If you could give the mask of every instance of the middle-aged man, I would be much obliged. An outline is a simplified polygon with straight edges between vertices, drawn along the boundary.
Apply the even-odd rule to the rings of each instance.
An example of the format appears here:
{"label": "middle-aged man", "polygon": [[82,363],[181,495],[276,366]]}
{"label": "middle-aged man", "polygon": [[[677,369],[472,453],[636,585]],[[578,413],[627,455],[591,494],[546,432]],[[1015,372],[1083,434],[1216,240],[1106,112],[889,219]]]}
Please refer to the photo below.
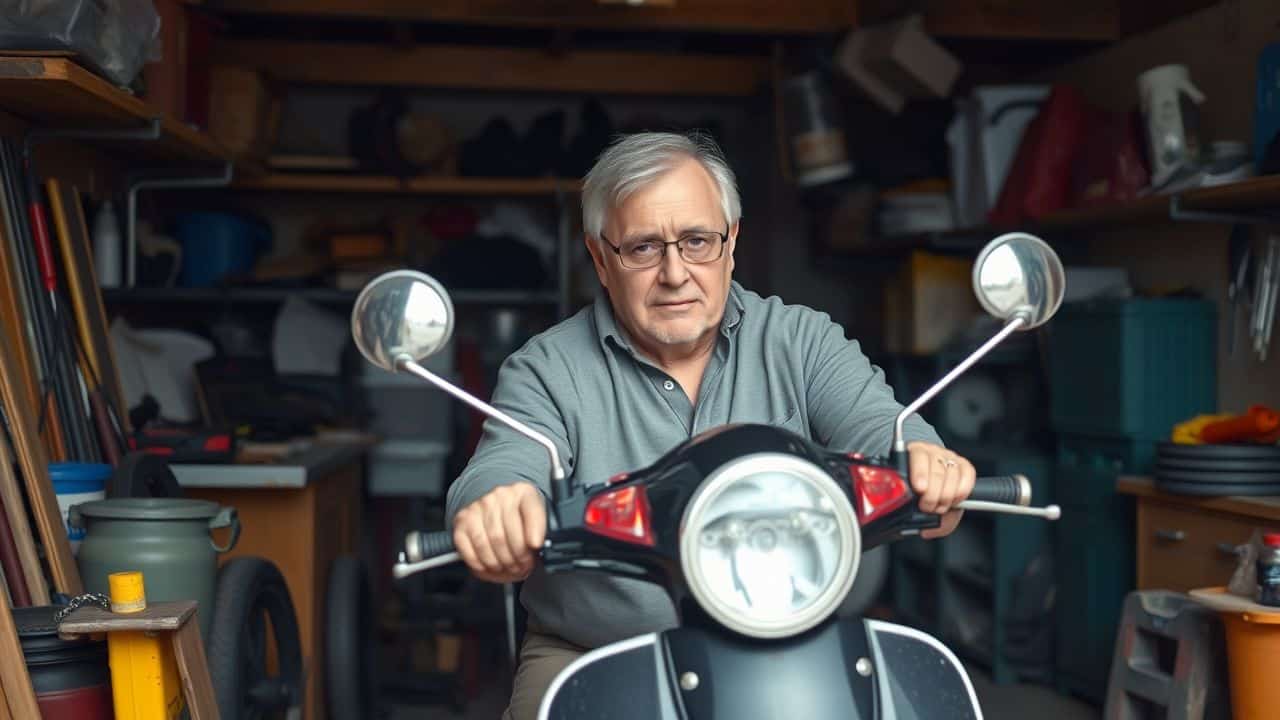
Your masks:
{"label": "middle-aged man", "polygon": [[[742,215],[735,177],[717,146],[706,137],[644,132],[622,138],[604,152],[586,178],[582,197],[585,243],[605,292],[589,307],[535,337],[504,361],[493,397],[494,405],[548,436],[556,444],[570,477],[589,485],[647,465],[690,436],[724,423],[749,422],[778,425],[832,448],[880,455],[888,451],[898,404],[880,372],[824,313],[753,293],[731,280]],[[477,578],[496,583],[526,580],[521,598],[530,618],[506,719],[532,720],[553,677],[583,651],[625,638],[676,626],[676,611],[663,590],[654,584],[593,573],[545,574],[534,561],[545,536],[549,462],[543,447],[490,420],[475,455],[447,493],[456,550]],[[970,462],[943,447],[928,424],[915,417],[907,423],[911,484],[921,495],[921,509],[943,515],[942,526],[925,537],[937,537],[952,532],[962,511],[953,508],[971,492],[975,474]]]}

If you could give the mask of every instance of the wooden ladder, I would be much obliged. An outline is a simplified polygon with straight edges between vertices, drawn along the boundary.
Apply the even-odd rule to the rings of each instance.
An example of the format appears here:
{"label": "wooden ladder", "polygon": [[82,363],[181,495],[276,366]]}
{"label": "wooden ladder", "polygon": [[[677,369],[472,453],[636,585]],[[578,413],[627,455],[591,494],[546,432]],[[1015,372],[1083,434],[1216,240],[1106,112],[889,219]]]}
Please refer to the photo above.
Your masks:
{"label": "wooden ladder", "polygon": [[199,627],[195,617],[197,602],[193,600],[178,601],[148,603],[147,609],[136,613],[117,614],[89,605],[76,609],[59,626],[60,635],[70,638],[84,635],[125,631],[140,631],[169,634],[184,696],[192,720],[219,720],[219,714]]}

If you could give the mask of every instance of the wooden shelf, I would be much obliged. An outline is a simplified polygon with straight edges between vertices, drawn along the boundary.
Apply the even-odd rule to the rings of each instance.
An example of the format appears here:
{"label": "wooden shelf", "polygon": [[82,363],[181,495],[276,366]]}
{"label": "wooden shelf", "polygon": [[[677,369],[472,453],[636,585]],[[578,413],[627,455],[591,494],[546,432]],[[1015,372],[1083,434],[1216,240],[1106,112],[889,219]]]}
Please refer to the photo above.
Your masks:
{"label": "wooden shelf", "polygon": [[224,39],[214,44],[213,63],[256,68],[285,84],[356,87],[394,87],[533,92],[573,93],[710,98],[738,98],[758,96],[769,85],[769,64],[767,56],[624,51],[578,50],[554,53],[547,50],[498,46],[430,45],[395,46],[387,44],[328,43],[287,40]]}
{"label": "wooden shelf", "polygon": [[517,196],[554,195],[558,192],[576,193],[581,190],[581,181],[553,178],[490,178],[427,176],[404,179],[388,176],[369,176],[333,174],[274,173],[237,179],[233,184],[234,188],[257,191],[443,195]]}
{"label": "wooden shelf", "polygon": [[415,2],[404,0],[216,0],[209,4],[211,10],[245,14],[287,16],[296,18],[355,19],[379,21],[448,23],[505,27],[598,28],[617,30],[689,30],[775,34],[815,33],[828,34],[850,27],[857,19],[857,7],[847,0],[794,0],[784,3],[766,0],[651,2],[644,4],[625,2],[602,3],[577,0],[486,0],[482,2]]}
{"label": "wooden shelf", "polygon": [[[1103,228],[1155,222],[1170,221],[1170,206],[1174,193],[1141,198],[1131,202],[1093,208],[1073,209],[1051,214],[1033,225],[1037,230],[1059,230]],[[1280,203],[1280,176],[1268,175],[1217,186],[1187,190],[1176,194],[1183,209],[1190,210],[1232,212],[1244,212],[1268,209]]]}
{"label": "wooden shelf", "polygon": [[1052,213],[1039,220],[1014,227],[1001,227],[985,225],[939,232],[886,237],[863,249],[846,251],[850,254],[878,256],[904,252],[916,249],[952,249],[971,246],[975,250],[988,240],[1006,232],[1020,230],[1036,234],[1056,236],[1075,231],[1116,229],[1135,225],[1178,222],[1171,218],[1171,201],[1176,194],[1182,210],[1242,213],[1266,211],[1280,205],[1280,175],[1267,175],[1218,186],[1192,189],[1176,193],[1150,196],[1112,205],[1072,209]]}
{"label": "wooden shelf", "polygon": [[[79,129],[146,129],[149,121],[161,115],[141,100],[125,92],[66,58],[0,55],[0,109],[26,120],[36,127]],[[184,164],[220,164],[229,159],[229,154],[210,136],[169,117],[160,117],[161,137],[155,140],[111,140],[113,147],[124,148],[131,157],[143,162],[167,165]]]}
{"label": "wooden shelf", "polygon": [[[169,303],[198,304],[265,304],[282,302],[289,297],[296,297],[322,304],[348,304],[354,301],[359,291],[328,288],[274,288],[247,287],[243,288],[132,288],[104,289],[103,294],[105,302],[114,304]],[[490,305],[555,305],[558,300],[557,294],[551,291],[490,290],[457,290],[449,294],[455,304]]]}

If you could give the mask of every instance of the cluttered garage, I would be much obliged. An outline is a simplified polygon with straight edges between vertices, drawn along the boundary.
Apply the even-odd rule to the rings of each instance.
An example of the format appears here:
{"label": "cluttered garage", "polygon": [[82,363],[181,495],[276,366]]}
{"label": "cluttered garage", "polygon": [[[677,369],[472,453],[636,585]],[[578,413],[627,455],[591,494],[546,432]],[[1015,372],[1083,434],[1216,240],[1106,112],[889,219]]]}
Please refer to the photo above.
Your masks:
{"label": "cluttered garage", "polygon": [[1270,342],[1280,290],[1280,5],[1273,1],[580,0],[453,2],[307,0],[59,0],[0,3],[0,591],[0,719],[159,720],[966,718],[1260,720],[1280,715],[1280,351]]}

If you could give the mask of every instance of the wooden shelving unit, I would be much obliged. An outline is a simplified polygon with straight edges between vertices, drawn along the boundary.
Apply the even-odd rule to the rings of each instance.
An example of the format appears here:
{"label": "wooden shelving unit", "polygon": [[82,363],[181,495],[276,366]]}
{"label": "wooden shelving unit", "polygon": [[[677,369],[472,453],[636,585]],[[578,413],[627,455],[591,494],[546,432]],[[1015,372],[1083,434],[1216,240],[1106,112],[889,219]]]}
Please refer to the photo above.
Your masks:
{"label": "wooden shelving unit", "polygon": [[515,27],[593,28],[659,30],[692,30],[773,34],[832,33],[855,24],[859,15],[856,4],[847,0],[795,0],[785,3],[762,0],[671,2],[582,2],[575,0],[544,0],[530,3],[525,0],[487,0],[483,2],[407,2],[396,0],[215,0],[209,4],[213,10],[242,14],[371,21],[424,22]]}
{"label": "wooden shelving unit", "polygon": [[1182,209],[1196,211],[1245,212],[1263,210],[1280,204],[1280,176],[1268,175],[1217,186],[1193,189],[1174,194],[1149,196],[1125,203],[1093,208],[1072,209],[1050,214],[1032,225],[1034,230],[1064,230],[1114,227],[1170,220],[1172,197],[1178,196]]}
{"label": "wooden shelving unit", "polygon": [[553,178],[483,178],[440,176],[426,176],[402,179],[390,176],[296,173],[272,173],[256,176],[241,177],[233,183],[233,187],[245,190],[286,192],[396,194],[498,196],[552,196],[558,193],[573,194],[581,191],[581,181]]}
{"label": "wooden shelving unit", "polygon": [[[264,304],[279,303],[290,297],[298,297],[315,303],[339,305],[353,303],[359,291],[330,288],[295,288],[246,287],[242,288],[131,288],[107,289],[103,291],[105,301],[112,304],[145,303],[187,304],[191,305],[212,304]],[[557,304],[558,294],[552,291],[486,290],[464,290],[451,291],[450,297],[457,304],[486,305],[519,305],[542,304],[549,306]]]}
{"label": "wooden shelving unit", "polygon": [[225,163],[231,156],[211,136],[172,118],[162,116],[144,102],[64,57],[14,56],[0,55],[0,107],[37,127],[94,130],[146,129],[153,119],[160,118],[160,138],[153,140],[111,140],[110,152],[127,152],[137,162],[162,165],[210,165]]}
{"label": "wooden shelving unit", "polygon": [[933,249],[959,246],[971,239],[975,241],[975,250],[983,242],[1002,233],[1020,230],[1032,233],[1050,235],[1056,239],[1075,231],[1115,229],[1142,224],[1173,222],[1172,202],[1176,196],[1181,210],[1190,211],[1232,213],[1262,213],[1280,206],[1280,175],[1267,175],[1218,186],[1192,189],[1177,193],[1148,196],[1128,202],[1096,207],[1070,209],[1050,214],[1036,221],[1015,227],[1003,227],[984,225],[939,232],[884,237],[862,249],[847,252],[858,255],[886,255],[918,249]]}
{"label": "wooden shelving unit", "polygon": [[273,40],[227,39],[216,42],[212,55],[214,63],[256,68],[285,84],[360,87],[391,87],[530,92],[585,93],[711,98],[742,98],[756,96],[769,86],[769,64],[767,56],[623,51],[579,50],[555,53],[539,49],[493,46],[417,45],[399,47],[382,44],[333,43]]}

